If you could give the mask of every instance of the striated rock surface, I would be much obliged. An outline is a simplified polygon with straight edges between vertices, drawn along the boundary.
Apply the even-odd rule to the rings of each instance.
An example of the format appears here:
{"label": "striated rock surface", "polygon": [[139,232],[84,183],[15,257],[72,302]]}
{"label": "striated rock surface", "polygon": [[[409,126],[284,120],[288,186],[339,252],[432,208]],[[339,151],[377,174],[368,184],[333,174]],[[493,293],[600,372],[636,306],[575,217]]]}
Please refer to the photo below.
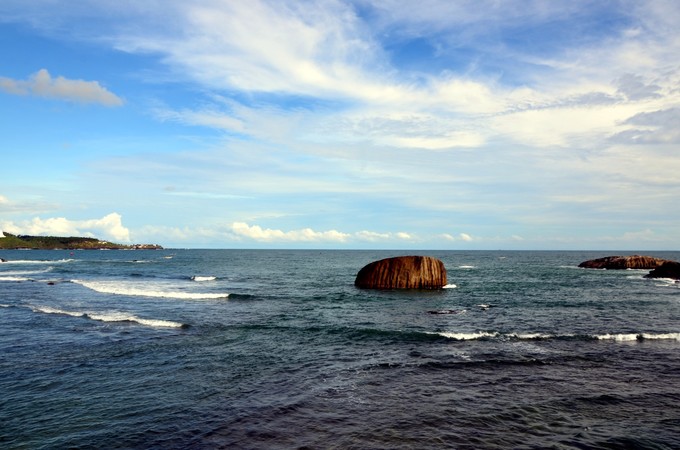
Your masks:
{"label": "striated rock surface", "polygon": [[579,267],[585,268],[622,270],[627,269],[654,269],[668,261],[663,259],[647,256],[634,255],[630,256],[610,256],[586,261],[579,264]]}
{"label": "striated rock surface", "polygon": [[400,257],[389,258],[373,262],[363,267],[359,272],[355,280],[355,286],[360,288],[379,289],[440,289],[447,284],[446,270],[442,261],[433,257],[423,256],[402,256]]}
{"label": "striated rock surface", "polygon": [[646,278],[668,278],[678,280],[680,280],[680,263],[673,261],[667,261],[651,271],[648,275],[645,275]]}

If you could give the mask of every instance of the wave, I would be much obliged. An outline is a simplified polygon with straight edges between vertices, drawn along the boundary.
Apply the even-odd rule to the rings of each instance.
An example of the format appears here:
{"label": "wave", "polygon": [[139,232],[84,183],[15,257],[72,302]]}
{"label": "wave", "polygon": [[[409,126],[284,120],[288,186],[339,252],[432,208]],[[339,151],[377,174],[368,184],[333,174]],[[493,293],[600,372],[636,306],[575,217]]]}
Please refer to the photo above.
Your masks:
{"label": "wave", "polygon": [[187,328],[187,325],[178,322],[155,319],[144,319],[128,313],[113,311],[100,313],[94,312],[74,311],[70,311],[44,306],[28,306],[32,311],[38,313],[64,315],[89,319],[102,322],[128,322],[137,323],[141,325],[152,327],[171,328]]}
{"label": "wave", "polygon": [[607,334],[594,336],[599,340],[606,340],[623,341],[621,342],[630,341],[653,340],[680,340],[680,333],[660,333],[656,334],[646,333],[627,333],[623,334]]}
{"label": "wave", "polygon": [[1,263],[2,265],[9,264],[58,264],[67,263],[75,261],[75,259],[61,259],[59,260],[9,260]]}
{"label": "wave", "polygon": [[427,334],[433,334],[442,336],[450,339],[467,341],[468,340],[478,340],[480,339],[497,337],[499,335],[496,333],[488,333],[484,332],[470,333],[463,333],[441,332],[435,332],[429,333]]}
{"label": "wave", "polygon": [[209,281],[213,281],[217,279],[217,277],[213,276],[193,276],[190,278],[194,281],[200,282]]}
{"label": "wave", "polygon": [[476,340],[487,340],[491,339],[500,340],[571,340],[575,339],[588,340],[609,340],[621,342],[639,341],[646,340],[676,340],[680,341],[680,333],[624,333],[614,334],[586,335],[566,334],[560,335],[544,333],[510,333],[488,332],[470,332],[466,333],[444,332],[427,332],[427,334],[432,334],[441,336],[449,339],[465,341]]}
{"label": "wave", "polygon": [[119,295],[135,296],[159,298],[169,298],[195,300],[217,299],[221,299],[229,297],[230,293],[206,293],[188,292],[172,290],[158,290],[158,287],[149,287],[148,284],[136,284],[114,281],[93,281],[71,280],[72,283],[78,284],[100,293]]}
{"label": "wave", "polygon": [[443,285],[443,289],[452,289],[457,288],[457,285],[453,284],[448,284],[444,286]]}
{"label": "wave", "polygon": [[33,280],[31,278],[16,276],[0,276],[0,282],[5,281],[14,282],[29,281]]}
{"label": "wave", "polygon": [[46,273],[52,271],[53,269],[52,267],[48,267],[48,268],[40,270],[20,270],[4,271],[0,272],[3,276],[12,276],[29,275],[42,273]]}
{"label": "wave", "polygon": [[470,265],[461,265],[457,267],[460,269],[476,269],[477,267],[478,266]]}
{"label": "wave", "polygon": [[671,278],[655,278],[656,283],[657,281],[656,286],[665,287],[676,287],[680,285],[680,280],[678,280]]}

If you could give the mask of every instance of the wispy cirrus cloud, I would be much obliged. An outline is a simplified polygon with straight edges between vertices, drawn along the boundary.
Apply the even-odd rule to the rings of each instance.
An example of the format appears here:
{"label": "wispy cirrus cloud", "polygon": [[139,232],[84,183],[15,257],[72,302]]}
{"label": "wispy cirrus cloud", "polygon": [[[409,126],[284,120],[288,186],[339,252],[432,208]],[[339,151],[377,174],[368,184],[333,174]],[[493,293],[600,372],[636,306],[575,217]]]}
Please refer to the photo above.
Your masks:
{"label": "wispy cirrus cloud", "polygon": [[83,103],[93,103],[111,107],[123,105],[123,100],[102,86],[96,81],[75,80],[59,76],[54,79],[46,69],[41,69],[26,80],[18,80],[0,76],[0,90],[13,95],[27,95]]}

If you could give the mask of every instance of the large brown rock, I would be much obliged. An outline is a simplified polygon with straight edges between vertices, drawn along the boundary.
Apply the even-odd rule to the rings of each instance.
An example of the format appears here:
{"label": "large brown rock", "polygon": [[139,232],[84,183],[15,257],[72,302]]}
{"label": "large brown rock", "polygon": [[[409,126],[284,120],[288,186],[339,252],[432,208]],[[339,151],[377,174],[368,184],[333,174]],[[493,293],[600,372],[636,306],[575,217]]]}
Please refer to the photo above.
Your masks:
{"label": "large brown rock", "polygon": [[610,256],[586,261],[579,264],[579,267],[585,268],[622,270],[627,269],[653,269],[669,261],[662,259],[649,256],[631,255],[633,256]]}
{"label": "large brown rock", "polygon": [[651,271],[648,275],[644,276],[647,278],[668,278],[678,280],[680,280],[680,263],[673,261],[667,261]]}
{"label": "large brown rock", "polygon": [[433,257],[423,256],[402,256],[400,257],[389,258],[373,262],[365,266],[359,271],[355,280],[355,286],[360,288],[379,289],[440,289],[447,284],[446,270],[442,261]]}

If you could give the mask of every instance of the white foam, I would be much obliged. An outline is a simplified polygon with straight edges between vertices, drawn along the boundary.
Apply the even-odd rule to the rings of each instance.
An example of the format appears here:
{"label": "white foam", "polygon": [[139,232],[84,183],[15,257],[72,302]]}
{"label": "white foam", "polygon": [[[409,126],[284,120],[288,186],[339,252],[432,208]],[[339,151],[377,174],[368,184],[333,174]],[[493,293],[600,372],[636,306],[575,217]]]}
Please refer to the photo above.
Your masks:
{"label": "white foam", "polygon": [[193,276],[190,278],[194,281],[201,282],[208,281],[212,281],[216,280],[217,277],[213,276]]}
{"label": "white foam", "polygon": [[163,289],[161,290],[160,286],[150,287],[146,284],[114,281],[93,281],[71,280],[71,282],[81,285],[97,292],[118,295],[137,296],[159,298],[169,298],[194,300],[215,299],[225,298],[229,297],[229,293],[206,293],[188,292]]}
{"label": "white foam", "polygon": [[70,311],[44,306],[31,306],[30,309],[37,313],[64,315],[75,317],[81,317],[103,322],[132,322],[151,327],[162,327],[179,328],[184,327],[182,323],[164,320],[152,319],[144,319],[128,313],[112,311],[103,313],[93,312]]}
{"label": "white foam", "polygon": [[638,340],[640,335],[632,333],[628,333],[626,334],[612,334],[596,335],[595,338],[601,340],[611,340],[623,342],[634,341]]}
{"label": "white foam", "polygon": [[513,337],[522,340],[527,340],[548,339],[556,337],[553,335],[541,333],[523,333],[521,334],[513,334],[509,335],[509,337]]}
{"label": "white foam", "polygon": [[445,284],[447,285],[443,286],[443,289],[450,289],[457,288],[457,285],[453,284]]}
{"label": "white foam", "polygon": [[670,278],[655,278],[654,280],[662,284],[656,284],[656,286],[664,287],[673,286],[677,286],[680,282],[680,281]]}
{"label": "white foam", "polygon": [[[527,340],[558,339],[563,338],[572,338],[576,335],[571,334],[559,335],[555,335],[543,333],[510,333],[506,334],[486,332],[458,333],[451,332],[428,332],[428,334],[436,334],[447,338],[468,341],[489,338]],[[617,334],[610,334],[594,335],[590,338],[601,340],[608,340],[620,342],[631,342],[643,340],[673,340],[680,341],[680,333],[621,333]]]}
{"label": "white foam", "polygon": [[75,261],[75,259],[62,259],[60,260],[9,260],[2,263],[3,265],[6,264],[56,264],[67,263]]}
{"label": "white foam", "polygon": [[463,333],[441,332],[431,333],[432,334],[437,334],[450,339],[463,340],[476,340],[484,338],[489,338],[496,337],[500,334],[496,333],[479,332],[473,333]]}
{"label": "white foam", "polygon": [[0,276],[0,281],[8,281],[13,282],[24,281],[28,281],[31,279],[30,278],[14,276]]}
{"label": "white foam", "polygon": [[477,266],[471,265],[461,265],[457,267],[460,269],[473,269],[477,268]]}
{"label": "white foam", "polygon": [[46,273],[52,271],[53,269],[52,267],[48,267],[48,268],[40,270],[24,270],[8,271],[4,271],[0,273],[5,276],[29,275],[40,273]]}
{"label": "white foam", "polygon": [[596,336],[597,339],[604,340],[626,341],[649,340],[680,340],[680,333],[658,333],[660,334],[642,333],[634,334],[610,334],[600,335]]}
{"label": "white foam", "polygon": [[74,312],[66,311],[50,307],[44,306],[30,306],[30,309],[34,312],[39,313],[52,314],[56,314],[67,315],[75,317],[81,317],[86,313],[80,312]]}

